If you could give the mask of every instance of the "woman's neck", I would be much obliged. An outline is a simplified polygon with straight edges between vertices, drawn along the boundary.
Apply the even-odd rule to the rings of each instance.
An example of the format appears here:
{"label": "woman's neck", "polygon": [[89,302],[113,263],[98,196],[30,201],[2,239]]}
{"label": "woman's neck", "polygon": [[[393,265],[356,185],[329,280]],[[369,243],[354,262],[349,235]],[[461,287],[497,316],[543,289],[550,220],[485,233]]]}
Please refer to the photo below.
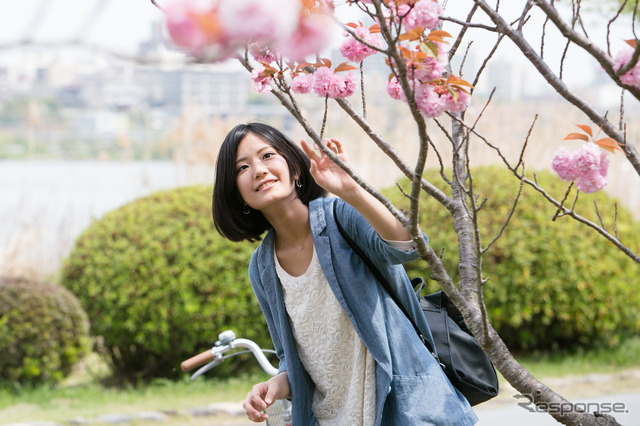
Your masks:
{"label": "woman's neck", "polygon": [[275,206],[267,211],[262,211],[264,216],[274,229],[277,242],[283,242],[288,245],[295,246],[302,244],[310,234],[309,211],[308,206],[304,204],[301,200],[297,199],[296,200],[279,206]]}

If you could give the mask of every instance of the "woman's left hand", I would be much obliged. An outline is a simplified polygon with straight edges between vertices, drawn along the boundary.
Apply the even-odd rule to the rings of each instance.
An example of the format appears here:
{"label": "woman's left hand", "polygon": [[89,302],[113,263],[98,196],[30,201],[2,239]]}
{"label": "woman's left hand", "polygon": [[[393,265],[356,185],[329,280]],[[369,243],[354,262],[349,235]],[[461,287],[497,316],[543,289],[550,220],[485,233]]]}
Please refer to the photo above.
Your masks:
{"label": "woman's left hand", "polygon": [[[317,184],[326,190],[342,198],[349,193],[357,190],[360,186],[341,168],[335,163],[324,153],[320,151],[319,155],[303,140],[301,144],[304,151],[311,163],[310,172]],[[347,154],[344,150],[341,142],[336,139],[329,139],[325,141],[328,148],[335,152],[341,160],[348,164],[349,162]]]}

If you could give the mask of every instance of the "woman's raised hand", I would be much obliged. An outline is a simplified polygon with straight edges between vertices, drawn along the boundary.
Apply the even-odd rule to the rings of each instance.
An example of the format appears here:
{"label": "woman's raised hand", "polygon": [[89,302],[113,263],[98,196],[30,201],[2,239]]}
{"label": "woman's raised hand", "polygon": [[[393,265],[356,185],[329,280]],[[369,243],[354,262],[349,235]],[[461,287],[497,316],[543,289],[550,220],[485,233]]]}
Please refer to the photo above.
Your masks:
{"label": "woman's raised hand", "polygon": [[[301,141],[301,146],[311,162],[310,172],[317,184],[328,191],[336,195],[344,198],[348,193],[358,189],[359,185],[339,166],[335,163],[323,152],[316,153],[305,141]],[[342,143],[336,139],[324,140],[328,148],[335,152],[341,160],[348,164],[349,162],[347,155],[343,148]]]}

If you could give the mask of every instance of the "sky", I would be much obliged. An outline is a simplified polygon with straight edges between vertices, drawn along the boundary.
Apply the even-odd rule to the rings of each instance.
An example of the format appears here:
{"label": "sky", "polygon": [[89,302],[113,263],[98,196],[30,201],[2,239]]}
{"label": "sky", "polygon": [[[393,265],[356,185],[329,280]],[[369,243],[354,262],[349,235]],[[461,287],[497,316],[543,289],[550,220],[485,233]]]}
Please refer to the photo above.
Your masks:
{"label": "sky", "polygon": [[[162,13],[148,0],[20,0],[11,2],[10,6],[0,7],[0,45],[5,47],[0,54],[17,49],[6,49],[7,44],[15,44],[28,37],[36,42],[59,42],[79,38],[89,43],[97,43],[106,48],[116,50],[120,53],[134,53],[139,42],[149,38],[152,22],[162,19]],[[10,0],[2,0],[7,4]],[[94,15],[95,19],[87,18]]]}

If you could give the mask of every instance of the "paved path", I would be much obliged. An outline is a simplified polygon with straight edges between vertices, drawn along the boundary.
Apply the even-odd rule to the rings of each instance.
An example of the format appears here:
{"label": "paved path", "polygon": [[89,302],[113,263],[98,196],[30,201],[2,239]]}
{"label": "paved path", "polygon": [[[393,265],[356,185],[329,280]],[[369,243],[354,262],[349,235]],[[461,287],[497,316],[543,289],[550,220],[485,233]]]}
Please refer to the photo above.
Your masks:
{"label": "paved path", "polygon": [[[560,424],[548,414],[536,412],[534,407],[526,403],[527,399],[518,399],[514,398],[512,403],[502,403],[496,404],[486,403],[474,410],[480,419],[478,426],[552,426]],[[610,410],[609,414],[613,415],[619,423],[625,426],[640,426],[640,393],[632,394],[601,396],[596,398],[572,399],[575,404],[587,408],[591,412],[597,410],[599,406],[601,411]]]}

